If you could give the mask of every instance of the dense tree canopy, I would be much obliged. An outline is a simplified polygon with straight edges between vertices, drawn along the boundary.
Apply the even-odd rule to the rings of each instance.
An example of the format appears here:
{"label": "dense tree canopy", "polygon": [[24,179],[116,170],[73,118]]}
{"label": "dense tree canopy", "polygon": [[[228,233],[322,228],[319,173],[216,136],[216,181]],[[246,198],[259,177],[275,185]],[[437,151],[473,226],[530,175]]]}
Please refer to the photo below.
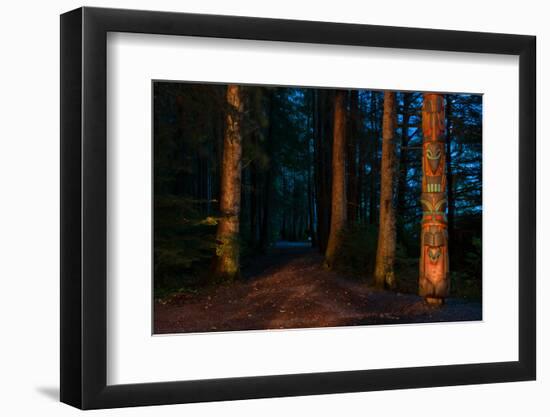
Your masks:
{"label": "dense tree canopy", "polygon": [[[338,246],[330,266],[362,279],[370,280],[374,275],[379,228],[381,189],[383,181],[384,92],[371,90],[344,90],[257,86],[239,86],[241,108],[239,132],[241,143],[238,232],[231,244],[238,245],[240,267],[245,268],[277,241],[308,242],[324,254],[327,249],[333,215],[334,134],[344,133],[344,156],[336,161],[344,173],[345,225],[338,233]],[[222,252],[219,230],[225,215],[220,205],[224,175],[224,151],[227,147],[227,116],[236,110],[227,101],[228,85],[155,82],[154,87],[154,247],[155,289],[157,296],[179,289],[191,289],[208,281],[213,256]],[[480,296],[481,280],[482,149],[482,96],[471,94],[446,94],[445,99],[446,127],[446,162],[450,266],[453,294]],[[391,140],[393,156],[391,168],[395,174],[389,195],[394,208],[396,234],[395,261],[396,284],[401,291],[416,292],[422,210],[419,203],[422,179],[422,92],[394,92],[395,121]],[[341,111],[344,122],[342,129],[334,129]]]}

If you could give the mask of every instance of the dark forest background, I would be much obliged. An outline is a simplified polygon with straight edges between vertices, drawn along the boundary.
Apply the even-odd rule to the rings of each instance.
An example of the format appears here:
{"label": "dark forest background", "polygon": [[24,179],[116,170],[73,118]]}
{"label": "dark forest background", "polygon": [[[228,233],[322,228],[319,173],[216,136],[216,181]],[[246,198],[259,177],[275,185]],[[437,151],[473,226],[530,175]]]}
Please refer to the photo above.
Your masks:
{"label": "dark forest background", "polygon": [[[253,86],[242,86],[244,100],[241,204],[239,237],[241,268],[251,267],[258,256],[269,252],[276,242],[308,242],[324,254],[329,233],[334,89]],[[223,147],[226,85],[154,82],[154,297],[161,298],[176,291],[194,291],[204,283],[216,245],[215,239],[220,188],[220,170]],[[448,226],[452,296],[481,299],[482,164],[482,96],[473,94],[445,94],[448,197]],[[334,267],[355,279],[371,280],[375,264],[379,214],[380,174],[383,103],[384,91],[347,90],[346,99],[347,125],[346,174],[348,227],[343,232],[343,242]],[[398,289],[405,292],[417,293],[421,208],[419,202],[422,174],[422,133],[421,122],[422,92],[397,92],[397,177],[394,203],[397,220],[396,272]]]}

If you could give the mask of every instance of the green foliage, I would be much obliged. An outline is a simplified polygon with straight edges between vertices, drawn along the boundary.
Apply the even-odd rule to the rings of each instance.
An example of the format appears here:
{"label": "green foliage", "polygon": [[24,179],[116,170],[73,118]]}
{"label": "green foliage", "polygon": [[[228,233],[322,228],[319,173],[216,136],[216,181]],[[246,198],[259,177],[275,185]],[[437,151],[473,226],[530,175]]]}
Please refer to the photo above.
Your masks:
{"label": "green foliage", "polygon": [[419,256],[408,256],[402,245],[398,242],[396,250],[395,270],[396,278],[396,289],[400,292],[404,293],[417,294],[418,292],[419,264]]}
{"label": "green foliage", "polygon": [[482,242],[480,237],[472,237],[472,249],[466,253],[465,258],[465,263],[467,267],[466,271],[471,273],[474,277],[481,277],[482,257]]}
{"label": "green foliage", "polygon": [[[154,254],[155,294],[160,296],[175,291],[187,291],[197,287],[208,272],[214,255],[230,251],[233,244],[239,246],[241,268],[252,265],[269,244],[278,240],[305,241],[312,236],[310,219],[320,219],[320,203],[326,208],[331,203],[318,198],[321,182],[330,191],[330,181],[324,184],[322,172],[330,170],[331,150],[331,92],[315,93],[313,89],[251,86],[243,87],[244,111],[241,125],[243,142],[241,195],[240,234],[237,242],[215,242],[217,200],[220,196],[224,124],[228,108],[225,102],[226,85],[155,82],[154,97],[154,182],[155,195]],[[446,97],[450,105],[447,121],[451,137],[448,148],[450,204],[450,231],[452,296],[481,298],[481,175],[482,96],[454,94]],[[366,220],[378,218],[380,179],[380,142],[383,93],[363,90],[358,93],[362,124],[356,137],[361,191],[358,222],[343,232],[343,241],[334,267],[348,274],[366,279],[372,276],[376,254],[378,225],[365,225]],[[422,93],[410,93],[407,147],[400,149],[403,185],[400,195],[402,204],[397,204],[397,248],[395,270],[398,291],[417,293],[421,210],[418,200],[422,175],[421,162],[422,136],[421,121]],[[400,111],[398,117],[400,136],[403,132],[403,116]],[[264,214],[268,220],[264,229],[262,222]]]}
{"label": "green foliage", "polygon": [[465,253],[461,268],[455,271],[451,271],[451,292],[454,296],[468,299],[481,300],[482,296],[482,245],[481,238],[477,237],[473,237],[471,241],[471,248]]}
{"label": "green foliage", "polygon": [[[373,273],[376,258],[378,233],[377,225],[363,224],[357,224],[342,232],[342,244],[338,254],[335,269],[339,270],[361,279],[367,280],[371,278]],[[417,293],[418,289],[418,256],[409,256],[405,247],[399,240],[396,247],[395,267],[394,271],[397,290],[401,292],[412,293]]]}
{"label": "green foliage", "polygon": [[217,219],[211,216],[203,217],[198,209],[203,202],[184,197],[166,196],[155,198],[155,231],[154,254],[155,296],[160,297],[167,293],[187,287],[195,286],[200,282],[205,271],[205,267],[210,261],[216,249],[215,235]]}
{"label": "green foliage", "polygon": [[375,226],[366,224],[358,224],[342,231],[342,243],[337,255],[334,268],[343,272],[348,273],[359,278],[366,279],[371,275],[374,265],[377,243],[377,230]]}
{"label": "green foliage", "polygon": [[482,297],[482,281],[478,279],[474,278],[466,272],[462,271],[451,271],[450,278],[451,276],[451,296],[465,299],[472,300],[481,301]]}

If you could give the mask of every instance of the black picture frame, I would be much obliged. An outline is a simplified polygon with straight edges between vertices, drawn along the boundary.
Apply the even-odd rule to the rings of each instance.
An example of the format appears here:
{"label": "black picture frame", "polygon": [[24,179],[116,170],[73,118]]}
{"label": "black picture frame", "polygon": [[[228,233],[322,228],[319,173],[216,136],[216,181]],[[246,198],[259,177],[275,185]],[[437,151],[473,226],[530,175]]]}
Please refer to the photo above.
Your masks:
{"label": "black picture frame", "polygon": [[[536,78],[536,38],[532,36],[287,20],[96,8],[84,7],[61,15],[61,362],[61,401],[79,408],[89,409],[322,394],[532,380],[536,378],[536,146],[535,140]],[[506,362],[266,376],[119,385],[108,386],[106,382],[107,368],[107,284],[107,246],[106,46],[107,32],[122,32],[363,46],[515,55],[519,57],[519,270],[519,361]]]}

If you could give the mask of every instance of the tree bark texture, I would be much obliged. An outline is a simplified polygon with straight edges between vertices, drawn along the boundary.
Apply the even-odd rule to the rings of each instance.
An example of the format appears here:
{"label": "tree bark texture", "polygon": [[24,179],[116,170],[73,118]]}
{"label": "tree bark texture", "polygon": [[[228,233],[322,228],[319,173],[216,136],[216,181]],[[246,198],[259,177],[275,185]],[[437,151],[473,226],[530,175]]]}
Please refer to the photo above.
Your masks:
{"label": "tree bark texture", "polygon": [[243,107],[240,87],[236,85],[228,85],[226,94],[227,110],[225,122],[224,142],[221,173],[220,214],[216,236],[216,254],[213,259],[212,272],[212,278],[216,281],[222,281],[233,280],[239,276],[239,218],[241,199],[241,172],[242,144],[241,123]]}
{"label": "tree bark texture", "polygon": [[348,207],[348,220],[351,225],[356,222],[359,205],[358,198],[358,184],[357,149],[359,126],[358,90],[352,90],[350,93],[349,127],[347,147],[348,173],[348,180],[347,185],[348,189],[347,193]]}
{"label": "tree bark texture", "polygon": [[340,247],[342,238],[341,234],[346,225],[347,213],[346,188],[345,170],[346,158],[345,152],[346,148],[346,126],[345,91],[337,91],[334,95],[334,115],[333,138],[332,165],[332,187],[331,210],[330,232],[325,257],[325,262],[327,267],[332,268],[336,259],[337,254]]}
{"label": "tree bark texture", "polygon": [[419,294],[425,298],[428,303],[441,304],[448,295],[450,287],[449,270],[448,240],[446,210],[447,203],[445,165],[446,167],[445,142],[445,112],[443,95],[439,94],[425,93],[424,97],[422,113],[423,147],[422,168],[423,172],[421,202],[423,213],[421,229],[421,248],[419,286]]}
{"label": "tree bark texture", "polygon": [[378,151],[379,153],[379,126],[377,98],[378,93],[371,91],[370,109],[371,115],[371,130],[373,135],[372,138],[370,154],[370,167],[371,165],[370,179],[369,214],[369,223],[374,226],[376,219],[376,211],[377,191],[376,182],[379,170]]}
{"label": "tree bark texture", "polygon": [[380,211],[378,242],[375,269],[375,284],[379,287],[395,288],[395,283],[394,267],[396,246],[396,223],[394,203],[394,197],[397,157],[396,154],[396,104],[394,92],[386,91],[384,95],[384,107],[383,118],[381,174]]}

